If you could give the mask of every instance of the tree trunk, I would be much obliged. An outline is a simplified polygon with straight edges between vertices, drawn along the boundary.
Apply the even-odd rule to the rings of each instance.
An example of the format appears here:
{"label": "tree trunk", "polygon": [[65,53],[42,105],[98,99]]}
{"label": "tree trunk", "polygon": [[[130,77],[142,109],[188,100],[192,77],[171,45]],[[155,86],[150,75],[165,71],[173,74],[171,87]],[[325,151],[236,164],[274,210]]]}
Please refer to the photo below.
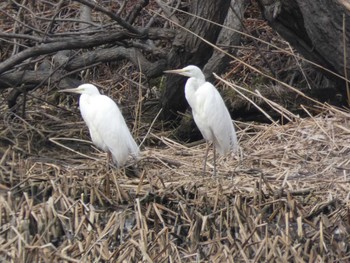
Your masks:
{"label": "tree trunk", "polygon": [[[242,21],[244,16],[244,12],[246,5],[246,0],[231,0],[230,6],[225,19],[219,35],[215,44],[229,53],[236,53],[232,46],[237,46],[240,44],[241,34],[237,32],[242,30]],[[233,59],[228,56],[219,50],[215,49],[212,55],[204,67],[203,71],[208,81],[213,82],[215,79],[212,73],[214,72],[218,73],[222,72],[226,70],[228,63]]]}
{"label": "tree trunk", "polygon": [[[242,30],[242,21],[246,5],[246,1],[242,0],[231,0],[230,6],[222,27],[215,44],[222,49],[229,53],[236,53],[232,47],[240,45],[241,34],[237,32]],[[214,49],[210,57],[203,68],[203,71],[207,80],[213,83],[216,81],[212,73],[218,73],[223,72],[226,70],[229,63],[232,59],[221,51],[216,49]],[[202,139],[202,136],[192,118],[182,118],[180,124],[175,132],[176,137],[181,139],[184,141],[190,141]],[[180,89],[184,90],[183,85]]]}
{"label": "tree trunk", "polygon": [[[348,0],[257,0],[260,6],[266,19],[273,28],[306,58],[335,73],[344,77],[349,76],[350,72],[350,4]],[[331,73],[327,72],[327,75],[338,82],[338,86],[343,94],[345,93],[345,81]]]}
{"label": "tree trunk", "polygon": [[[196,65],[202,68],[210,58],[213,52],[213,48],[196,36],[198,35],[211,43],[215,43],[219,34],[221,27],[207,21],[208,20],[219,24],[223,23],[229,9],[230,1],[222,0],[215,1],[207,0],[196,0],[190,2],[190,8],[186,12],[193,14],[187,16],[187,19],[183,26],[190,31],[179,29],[179,31],[173,42],[172,49],[168,57],[168,67],[172,69],[181,68],[187,65],[192,64]],[[184,88],[185,78],[174,75],[167,76],[165,92],[164,90],[162,97],[163,117],[165,119],[171,119],[175,116],[177,111],[185,111],[187,107],[187,103],[184,96]],[[197,17],[197,16],[207,19],[205,20]]]}

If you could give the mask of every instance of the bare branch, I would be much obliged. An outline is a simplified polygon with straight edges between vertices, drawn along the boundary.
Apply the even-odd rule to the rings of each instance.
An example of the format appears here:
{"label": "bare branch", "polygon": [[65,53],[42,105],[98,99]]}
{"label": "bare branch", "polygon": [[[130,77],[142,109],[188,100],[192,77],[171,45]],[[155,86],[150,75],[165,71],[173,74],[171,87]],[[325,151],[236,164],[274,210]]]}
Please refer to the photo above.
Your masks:
{"label": "bare branch", "polygon": [[42,38],[31,35],[26,34],[12,33],[8,33],[0,32],[0,38],[18,39],[29,39],[40,43],[42,40]]}
{"label": "bare branch", "polygon": [[21,25],[25,28],[29,28],[28,29],[33,31],[34,32],[35,32],[40,35],[44,35],[44,32],[43,32],[39,30],[38,29],[26,24],[26,23],[23,22],[18,19],[11,16],[5,12],[0,9],[0,14],[1,12],[4,16],[5,15],[12,20],[13,20],[17,23]]}
{"label": "bare branch", "polygon": [[112,12],[105,8],[100,6],[93,2],[86,0],[73,0],[75,1],[90,7],[103,13],[107,15],[114,20],[120,25],[131,32],[135,34],[141,35],[144,33],[138,29],[139,28],[133,26],[124,20],[118,15]]}
{"label": "bare branch", "polygon": [[111,48],[106,48],[82,54],[81,56],[75,58],[68,62],[65,68],[68,71],[74,70],[85,66],[99,62],[108,62],[126,59],[132,62],[136,66],[140,65],[140,67],[145,75],[148,77],[152,77],[159,76],[162,72],[166,64],[165,58],[164,60],[159,59],[155,62],[151,62],[147,59],[144,56],[138,49],[134,48],[116,47]]}
{"label": "bare branch", "polygon": [[[140,67],[139,70],[146,76],[150,78],[161,75],[166,65],[166,59],[159,59],[155,62],[151,62],[143,56],[143,55],[139,50],[135,48],[114,47],[108,49],[106,48],[85,53],[78,57],[72,59],[66,62],[62,69],[71,73],[78,69],[85,68],[91,65],[95,65],[100,62],[114,62],[122,59],[126,59],[132,62],[135,66]],[[32,84],[30,85],[36,84],[45,83],[50,79],[51,83],[61,80],[62,70],[58,71],[53,74],[51,70],[34,71],[27,70],[23,71],[16,71],[0,75],[0,89],[4,89],[11,86],[17,86],[21,83]],[[65,77],[70,74],[66,74]]]}
{"label": "bare branch", "polygon": [[49,24],[45,32],[45,36],[46,36],[50,34],[55,23],[56,18],[58,14],[58,12],[62,7],[64,3],[64,1],[62,0],[57,4],[56,9],[56,11]]}
{"label": "bare branch", "polygon": [[167,5],[160,0],[155,0],[155,1],[163,12],[165,16],[176,24],[179,24],[180,22],[178,18],[174,15],[176,8],[177,10],[180,4],[180,2],[179,0],[174,8],[174,11],[171,11],[168,7],[168,5]]}
{"label": "bare branch", "polygon": [[[92,22],[91,13],[91,7],[85,6],[87,5],[82,5],[80,9],[80,18],[82,21],[91,23]],[[80,23],[80,28],[82,31],[86,31],[87,29],[86,25],[84,23]]]}
{"label": "bare branch", "polygon": [[58,71],[52,75],[52,71],[48,70],[42,71],[36,71],[32,70],[34,71],[16,71],[11,73],[7,73],[0,76],[0,81],[1,87],[0,89],[5,89],[8,87],[13,86],[17,86],[21,83],[26,83],[26,85],[32,85],[34,86],[40,84],[45,84],[50,78],[50,82],[53,83],[62,79],[61,77],[62,71]]}
{"label": "bare branch", "polygon": [[111,33],[107,35],[103,33],[104,34],[97,34],[93,36],[73,37],[62,42],[57,42],[45,44],[41,44],[37,46],[27,49],[11,57],[0,64],[0,74],[29,58],[34,56],[43,55],[67,49],[74,49],[89,48],[97,46],[103,44],[123,39],[130,35],[129,33],[124,31],[119,32]]}
{"label": "bare branch", "polygon": [[134,7],[131,12],[127,19],[128,23],[133,24],[138,15],[140,14],[141,10],[149,4],[149,0],[140,0]]}

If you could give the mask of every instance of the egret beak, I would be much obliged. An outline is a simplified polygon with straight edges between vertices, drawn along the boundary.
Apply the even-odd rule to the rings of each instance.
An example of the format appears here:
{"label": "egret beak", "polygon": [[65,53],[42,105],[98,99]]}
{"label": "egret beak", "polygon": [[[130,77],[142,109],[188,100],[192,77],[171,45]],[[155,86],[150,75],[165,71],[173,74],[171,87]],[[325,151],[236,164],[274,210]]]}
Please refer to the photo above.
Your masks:
{"label": "egret beak", "polygon": [[57,92],[63,92],[76,93],[81,94],[82,90],[78,87],[79,88],[67,89],[60,90]]}
{"label": "egret beak", "polygon": [[165,70],[164,73],[166,73],[177,74],[186,76],[185,73],[186,75],[187,71],[183,69],[176,69],[172,70]]}

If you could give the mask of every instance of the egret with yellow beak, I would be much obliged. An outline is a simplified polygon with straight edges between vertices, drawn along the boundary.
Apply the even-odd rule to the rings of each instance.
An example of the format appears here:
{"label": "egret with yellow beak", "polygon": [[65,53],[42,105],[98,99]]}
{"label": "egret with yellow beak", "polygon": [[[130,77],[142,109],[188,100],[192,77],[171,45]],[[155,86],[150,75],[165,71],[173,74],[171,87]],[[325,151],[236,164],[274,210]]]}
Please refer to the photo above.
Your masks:
{"label": "egret with yellow beak", "polygon": [[194,120],[201,133],[208,144],[205,157],[203,170],[205,171],[209,147],[209,143],[212,142],[214,150],[214,175],[216,175],[216,163],[215,148],[222,155],[228,154],[230,152],[236,153],[238,150],[238,145],[236,133],[228,110],[220,94],[217,90],[211,83],[207,82],[203,73],[197,66],[190,65],[185,68],[165,71],[163,72],[178,74],[189,78],[185,85],[185,97],[191,108]]}
{"label": "egret with yellow beak", "polygon": [[60,90],[60,92],[68,92],[81,94],[79,100],[79,105],[81,114],[87,126],[88,126],[90,135],[93,143],[100,149],[108,153],[108,161],[112,158],[115,165],[118,167],[124,166],[127,160],[130,155],[136,159],[139,154],[139,149],[129,130],[123,117],[116,103],[112,99],[105,95],[101,95],[97,87],[91,84],[83,84],[74,89],[70,89]]}

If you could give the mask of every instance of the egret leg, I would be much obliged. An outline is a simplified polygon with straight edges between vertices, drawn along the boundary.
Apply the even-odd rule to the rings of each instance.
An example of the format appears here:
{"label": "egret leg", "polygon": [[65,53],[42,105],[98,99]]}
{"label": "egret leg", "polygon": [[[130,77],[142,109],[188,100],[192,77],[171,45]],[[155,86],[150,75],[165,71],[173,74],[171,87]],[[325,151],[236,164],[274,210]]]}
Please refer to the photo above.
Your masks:
{"label": "egret leg", "polygon": [[110,164],[112,160],[112,156],[110,151],[108,151],[107,154],[107,170],[110,170],[111,168]]}
{"label": "egret leg", "polygon": [[203,176],[205,176],[206,172],[206,166],[208,154],[210,145],[208,144],[210,143],[205,143],[207,144],[205,158],[204,157],[203,172]]}
{"label": "egret leg", "polygon": [[110,176],[109,172],[111,169],[110,163],[111,163],[113,159],[112,158],[111,152],[109,150],[107,153],[107,173],[105,179],[105,190],[106,196],[110,197]]}
{"label": "egret leg", "polygon": [[213,145],[213,152],[214,164],[214,168],[213,175],[216,176],[216,149],[214,143]]}
{"label": "egret leg", "polygon": [[141,172],[140,174],[138,163],[137,165],[138,159],[138,157],[136,155],[132,155],[133,159],[135,163],[131,166],[132,170],[132,172],[133,172],[135,176],[140,178],[141,176]]}

